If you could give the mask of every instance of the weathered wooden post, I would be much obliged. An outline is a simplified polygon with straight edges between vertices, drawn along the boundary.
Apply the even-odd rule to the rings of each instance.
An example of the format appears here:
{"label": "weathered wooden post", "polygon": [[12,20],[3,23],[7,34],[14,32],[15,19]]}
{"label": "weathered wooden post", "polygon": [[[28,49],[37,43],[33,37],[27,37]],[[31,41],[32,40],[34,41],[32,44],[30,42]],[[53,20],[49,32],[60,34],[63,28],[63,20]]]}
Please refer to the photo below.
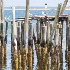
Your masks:
{"label": "weathered wooden post", "polygon": [[32,70],[32,58],[33,54],[32,56],[33,48],[33,25],[30,21],[29,26],[29,32],[28,36],[29,34],[28,46],[28,70]]}
{"label": "weathered wooden post", "polygon": [[63,4],[63,6],[61,10],[60,14],[63,14],[67,4],[68,0],[65,0]]}
{"label": "weathered wooden post", "polygon": [[17,47],[17,27],[15,21],[15,7],[12,7],[12,11],[13,17],[12,15],[13,23],[13,45],[12,45],[14,48],[14,58],[15,66],[15,70],[18,70],[18,60]]}
{"label": "weathered wooden post", "polygon": [[[24,46],[22,46],[26,48],[28,47],[28,26],[29,14],[29,0],[26,0],[26,11],[25,16],[24,29]],[[21,59],[23,60],[22,63],[23,70],[26,70],[26,58],[27,54],[26,50],[23,49],[25,48],[22,48],[22,54]],[[24,57],[24,58],[23,59],[23,57]]]}
{"label": "weathered wooden post", "polygon": [[52,38],[54,31],[56,28],[58,21],[58,19],[61,7],[61,4],[58,4],[58,6],[55,18],[54,23],[52,28],[51,37],[51,41],[52,39]]}
{"label": "weathered wooden post", "polygon": [[7,44],[7,37],[8,33],[7,35],[8,29],[8,21],[6,21],[6,26],[5,37],[4,41],[6,42],[6,46]]}
{"label": "weathered wooden post", "polygon": [[47,21],[47,39],[49,42],[50,38],[50,21]]}
{"label": "weathered wooden post", "polygon": [[70,70],[70,51],[68,51],[68,70]]}
{"label": "weathered wooden post", "polygon": [[26,70],[26,64],[27,58],[26,60],[27,55],[25,47],[23,46],[22,52],[21,55],[21,62],[22,70]]}
{"label": "weathered wooden post", "polygon": [[47,27],[45,25],[45,24],[41,26],[41,48],[42,46],[41,51],[41,56],[42,66],[42,70],[45,68],[45,56],[47,51],[46,42],[46,37]]}
{"label": "weathered wooden post", "polygon": [[25,19],[24,32],[25,33],[24,36],[24,43],[25,47],[28,47],[28,26],[29,14],[29,0],[26,0],[26,10]]}
{"label": "weathered wooden post", "polygon": [[37,38],[37,44],[40,44],[40,22],[41,21],[37,20],[36,26]]}
{"label": "weathered wooden post", "polygon": [[13,45],[12,47],[13,43],[13,21],[11,21],[11,60],[13,56]]}
{"label": "weathered wooden post", "polygon": [[18,66],[19,70],[21,70],[21,55],[22,49],[21,51],[22,47],[21,43],[22,45],[21,40],[21,21],[18,21],[17,32],[17,43],[18,55]]}
{"label": "weathered wooden post", "polygon": [[68,36],[68,51],[70,51],[70,15],[68,18],[68,34],[67,32]]}
{"label": "weathered wooden post", "polygon": [[60,45],[59,44],[59,25],[57,25],[56,30],[56,46]]}
{"label": "weathered wooden post", "polygon": [[22,21],[21,24],[21,37],[22,45],[24,45],[24,21]]}
{"label": "weathered wooden post", "polygon": [[7,42],[8,30],[8,21],[6,21],[6,28],[5,35],[4,44],[5,42],[4,47],[4,62],[6,65],[6,56],[7,52],[6,54],[7,48]]}
{"label": "weathered wooden post", "polygon": [[45,23],[42,27],[41,25],[41,42],[43,48],[46,44],[46,38],[47,26],[46,28]]}
{"label": "weathered wooden post", "polygon": [[68,38],[67,39],[68,41],[68,49],[67,47],[68,51],[67,49],[68,56],[67,54],[68,60],[68,70],[70,69],[70,16],[68,16],[68,24],[67,22],[68,26],[68,30],[67,28],[68,31],[67,32],[68,36],[67,34]]}
{"label": "weathered wooden post", "polygon": [[1,55],[0,60],[0,67],[1,69],[4,63],[4,33],[3,35],[4,29],[4,0],[0,0],[0,57]]}
{"label": "weathered wooden post", "polygon": [[0,42],[1,40],[1,0],[0,1]]}
{"label": "weathered wooden post", "polygon": [[2,0],[1,3],[1,31],[2,37],[1,42],[3,47],[4,42],[3,44],[4,41],[4,37],[3,35],[4,29],[4,0]]}

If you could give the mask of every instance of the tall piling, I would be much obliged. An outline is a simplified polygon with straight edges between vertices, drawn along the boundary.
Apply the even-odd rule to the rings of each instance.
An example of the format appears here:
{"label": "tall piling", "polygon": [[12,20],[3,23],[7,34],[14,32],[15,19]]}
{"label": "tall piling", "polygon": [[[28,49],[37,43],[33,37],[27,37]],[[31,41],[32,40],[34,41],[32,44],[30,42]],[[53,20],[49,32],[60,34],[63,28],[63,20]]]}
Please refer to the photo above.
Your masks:
{"label": "tall piling", "polygon": [[24,31],[25,35],[24,33],[24,43],[25,47],[28,47],[28,26],[29,14],[29,0],[26,0],[26,9],[25,18]]}
{"label": "tall piling", "polygon": [[18,54],[17,52],[18,56],[18,69],[21,70],[21,55],[22,49],[21,51],[22,47],[21,36],[21,21],[16,22],[18,23],[17,30],[17,48]]}
{"label": "tall piling", "polygon": [[4,0],[1,0],[0,3],[0,57],[1,55],[0,60],[0,68],[2,68],[4,63]]}
{"label": "tall piling", "polygon": [[40,44],[40,22],[41,21],[37,20],[36,26],[37,38],[37,44]]}
{"label": "tall piling", "polygon": [[14,65],[15,70],[18,70],[18,60],[17,47],[17,27],[15,21],[15,7],[12,7],[12,13],[13,17],[12,15],[13,23],[13,45],[12,45],[14,48],[14,54],[13,52],[14,56],[14,60],[13,60],[15,67]]}

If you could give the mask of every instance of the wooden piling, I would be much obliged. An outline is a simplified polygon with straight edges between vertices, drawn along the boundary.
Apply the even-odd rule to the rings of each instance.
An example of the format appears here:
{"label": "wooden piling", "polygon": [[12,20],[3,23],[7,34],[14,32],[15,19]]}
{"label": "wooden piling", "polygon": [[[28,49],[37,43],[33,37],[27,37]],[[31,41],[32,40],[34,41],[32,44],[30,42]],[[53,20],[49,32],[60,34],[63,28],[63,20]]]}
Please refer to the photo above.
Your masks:
{"label": "wooden piling", "polygon": [[31,21],[29,24],[29,29],[28,36],[29,34],[28,43],[29,46],[33,46],[33,25]]}
{"label": "wooden piling", "polygon": [[1,0],[0,3],[0,68],[2,68],[4,63],[4,0]]}
{"label": "wooden piling", "polygon": [[30,20],[29,27],[29,31],[28,36],[29,34],[28,45],[28,70],[32,70],[32,60],[33,54],[32,56],[33,50],[33,25],[31,21]]}
{"label": "wooden piling", "polygon": [[40,22],[41,21],[37,20],[36,26],[37,38],[37,43],[40,44]]}
{"label": "wooden piling", "polygon": [[18,60],[17,47],[17,27],[15,21],[15,7],[12,7],[12,11],[13,17],[12,16],[13,22],[13,45],[12,45],[14,48],[14,60],[13,60],[15,64],[14,68],[15,66],[15,70],[18,70]]}
{"label": "wooden piling", "polygon": [[26,0],[26,8],[25,19],[24,32],[25,33],[24,36],[24,41],[25,45],[24,43],[25,47],[28,47],[28,26],[29,14],[29,0]]}
{"label": "wooden piling", "polygon": [[3,35],[4,29],[4,0],[2,0],[1,3],[1,31],[2,37],[1,42],[2,44],[0,45],[4,46],[4,33]]}
{"label": "wooden piling", "polygon": [[13,45],[12,47],[13,41],[13,21],[11,21],[11,59],[13,55],[14,50],[13,52]]}
{"label": "wooden piling", "polygon": [[59,25],[57,25],[56,32],[56,46],[60,45],[59,44]]}
{"label": "wooden piling", "polygon": [[50,21],[47,21],[47,40],[50,41],[50,32],[51,34],[50,29]]}
{"label": "wooden piling", "polygon": [[22,47],[21,36],[21,21],[18,21],[17,32],[17,45],[18,57],[18,69],[21,70],[21,55],[22,49],[21,51]]}
{"label": "wooden piling", "polygon": [[67,4],[68,0],[65,0],[62,7],[60,14],[63,14]]}
{"label": "wooden piling", "polygon": [[21,37],[22,45],[24,45],[24,21],[22,21],[21,24]]}
{"label": "wooden piling", "polygon": [[69,44],[69,32],[70,34],[69,29],[70,25],[69,18],[69,16],[66,21],[66,60],[68,63],[68,52],[69,48],[68,50]]}
{"label": "wooden piling", "polygon": [[27,58],[26,60],[27,55],[25,47],[23,46],[22,52],[21,55],[21,64],[22,70],[26,70],[26,62]]}
{"label": "wooden piling", "polygon": [[7,52],[6,54],[7,50],[7,42],[8,30],[8,22],[6,22],[6,28],[4,41],[4,62],[6,65],[6,58]]}
{"label": "wooden piling", "polygon": [[28,70],[32,70],[32,47],[30,45],[28,48]]}
{"label": "wooden piling", "polygon": [[70,19],[68,22],[68,51],[70,51]]}
{"label": "wooden piling", "polygon": [[45,23],[42,27],[41,25],[41,46],[44,47],[45,47],[46,43],[46,38],[47,26],[46,28]]}
{"label": "wooden piling", "polygon": [[61,7],[61,4],[58,4],[58,6],[55,18],[52,29],[51,36],[51,41],[52,39],[52,38],[54,31],[56,28],[57,22],[58,24],[58,19]]}
{"label": "wooden piling", "polygon": [[68,70],[70,70],[70,51],[68,51]]}

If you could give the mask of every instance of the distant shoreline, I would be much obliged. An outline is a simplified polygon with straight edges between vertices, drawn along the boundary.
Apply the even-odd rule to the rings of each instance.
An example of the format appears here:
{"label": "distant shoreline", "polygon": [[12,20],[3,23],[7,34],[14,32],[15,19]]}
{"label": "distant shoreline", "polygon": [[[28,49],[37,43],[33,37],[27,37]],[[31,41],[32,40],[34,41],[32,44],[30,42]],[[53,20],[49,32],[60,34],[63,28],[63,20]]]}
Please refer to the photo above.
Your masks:
{"label": "distant shoreline", "polygon": [[[31,8],[28,10],[57,10],[57,8]],[[17,8],[14,10],[27,10],[24,8]],[[8,9],[7,7],[7,9],[5,8],[4,10],[11,10],[13,9]],[[70,10],[70,8],[66,8],[65,10]]]}

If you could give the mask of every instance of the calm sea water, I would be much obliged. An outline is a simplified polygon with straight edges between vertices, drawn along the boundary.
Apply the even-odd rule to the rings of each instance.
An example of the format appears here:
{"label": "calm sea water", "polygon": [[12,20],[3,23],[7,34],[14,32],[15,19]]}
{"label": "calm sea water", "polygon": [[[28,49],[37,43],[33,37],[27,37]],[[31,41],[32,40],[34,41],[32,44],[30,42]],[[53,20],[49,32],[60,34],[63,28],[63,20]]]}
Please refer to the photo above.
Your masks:
{"label": "calm sea water", "polygon": [[[7,62],[6,66],[4,70],[12,70],[11,65],[11,28],[10,30],[11,26],[9,22],[8,33],[8,41],[7,54]],[[62,48],[63,52],[63,70],[67,70],[66,67],[65,58],[65,54],[66,44],[66,40],[65,42],[66,38],[65,35],[66,37],[66,31],[65,33],[66,29],[65,25],[66,25],[64,22],[64,29],[63,38],[64,36],[63,41],[63,50]],[[34,10],[33,12],[33,10],[29,12],[33,15],[42,15],[42,11],[47,13],[47,15],[55,15],[56,11],[54,10]],[[5,10],[4,13],[5,20],[8,19],[10,19],[11,21],[12,17],[12,10]],[[25,11],[21,10],[16,10],[16,16],[15,14],[16,18],[22,17],[25,17]],[[34,70],[36,70],[36,66],[37,62],[36,53],[34,53]],[[70,14],[70,10],[66,10],[65,12],[64,10],[64,14]],[[33,21],[33,22],[35,26],[36,21]],[[34,25],[34,29],[37,29],[35,27]]]}

